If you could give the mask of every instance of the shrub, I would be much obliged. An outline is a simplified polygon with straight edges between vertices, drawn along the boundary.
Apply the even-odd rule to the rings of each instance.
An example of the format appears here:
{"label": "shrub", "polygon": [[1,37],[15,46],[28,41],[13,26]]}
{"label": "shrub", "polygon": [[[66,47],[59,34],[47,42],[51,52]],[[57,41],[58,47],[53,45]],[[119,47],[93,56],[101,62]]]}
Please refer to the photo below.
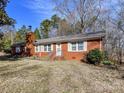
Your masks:
{"label": "shrub", "polygon": [[4,49],[4,52],[7,53],[11,53],[11,49]]}
{"label": "shrub", "polygon": [[101,62],[105,65],[112,65],[112,62],[110,61],[103,61]]}
{"label": "shrub", "polygon": [[102,51],[101,54],[102,52],[102,60],[109,60],[108,57],[108,55],[106,51]]}
{"label": "shrub", "polygon": [[90,53],[88,53],[86,58],[88,63],[93,64],[99,64],[101,61],[103,57],[103,53],[98,49],[94,49],[90,51],[88,52]]}

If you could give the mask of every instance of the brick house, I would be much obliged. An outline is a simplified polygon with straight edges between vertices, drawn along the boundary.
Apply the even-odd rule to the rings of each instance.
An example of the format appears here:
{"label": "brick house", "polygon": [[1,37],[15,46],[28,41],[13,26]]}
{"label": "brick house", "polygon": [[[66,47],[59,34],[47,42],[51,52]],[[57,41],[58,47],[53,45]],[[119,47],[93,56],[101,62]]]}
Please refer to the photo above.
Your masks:
{"label": "brick house", "polygon": [[[28,55],[31,50],[32,52],[33,53],[29,56],[47,57],[48,57],[53,60],[57,59],[72,60],[79,60],[83,59],[84,56],[85,58],[86,53],[90,50],[97,48],[101,50],[102,50],[103,43],[103,39],[105,35],[105,32],[101,31],[99,32],[94,32],[85,34],[81,34],[66,36],[62,36],[50,38],[37,40],[32,40],[32,42],[30,42],[26,47],[26,45],[28,42],[24,44],[22,44],[18,45],[20,44],[15,44],[12,49],[14,50],[12,51],[17,51],[13,53],[16,54],[17,54],[16,52],[20,51],[21,54],[26,54],[27,48],[27,46],[31,46],[28,53],[27,53]],[[21,46],[22,45],[24,45],[22,50],[18,48],[20,47],[21,49]],[[33,36],[33,32],[32,35],[30,36]],[[25,53],[24,51],[25,48]]]}
{"label": "brick house", "polygon": [[35,51],[34,41],[35,43],[35,36],[33,32],[30,32],[26,34],[26,38],[25,42],[19,42],[12,45],[11,48],[12,51],[11,52],[12,55],[27,56],[33,56],[35,53],[34,49]]}

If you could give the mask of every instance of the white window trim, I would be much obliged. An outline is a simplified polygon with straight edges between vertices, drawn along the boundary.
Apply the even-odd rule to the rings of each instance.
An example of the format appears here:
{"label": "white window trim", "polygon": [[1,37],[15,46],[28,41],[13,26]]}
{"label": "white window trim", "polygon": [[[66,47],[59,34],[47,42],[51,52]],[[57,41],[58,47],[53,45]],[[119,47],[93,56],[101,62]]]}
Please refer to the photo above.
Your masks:
{"label": "white window trim", "polygon": [[40,45],[41,51],[39,52],[44,52],[44,45]]}
{"label": "white window trim", "polygon": [[[44,47],[45,47],[45,45],[37,45],[37,46],[35,46],[35,51],[37,54],[38,52],[52,52],[53,51],[53,44],[50,44],[51,45],[51,51],[48,51],[48,46],[47,46],[47,51],[44,51]],[[38,50],[36,48],[38,48]],[[48,45],[48,44],[47,44]]]}
{"label": "white window trim", "polygon": [[[51,45],[51,51],[48,51],[48,46],[49,44],[45,44],[47,45],[47,51],[44,51],[44,48],[43,51],[44,52],[52,52],[53,50],[53,44],[50,44]],[[45,45],[42,46],[45,47]]]}
{"label": "white window trim", "polygon": [[81,50],[78,50],[78,42],[76,42],[76,51],[72,50],[72,43],[70,42],[68,42],[68,52],[82,52],[87,51],[87,41],[81,41],[84,43],[84,47],[83,48],[85,49]]}
{"label": "white window trim", "polygon": [[36,48],[38,47],[36,45],[35,47],[35,52],[37,52]]}
{"label": "white window trim", "polygon": [[35,52],[40,52],[39,45],[38,45],[36,46],[35,47]]}

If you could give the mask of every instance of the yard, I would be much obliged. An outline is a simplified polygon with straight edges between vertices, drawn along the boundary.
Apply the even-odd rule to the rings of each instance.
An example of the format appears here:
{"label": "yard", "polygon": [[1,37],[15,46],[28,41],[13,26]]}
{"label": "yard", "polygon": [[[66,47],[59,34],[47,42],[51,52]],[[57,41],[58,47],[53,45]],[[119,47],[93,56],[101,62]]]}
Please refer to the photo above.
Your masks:
{"label": "yard", "polygon": [[0,64],[0,93],[124,93],[124,81],[123,79],[119,77],[119,72],[115,70],[111,70],[106,68],[97,67],[90,65],[82,63],[76,62],[42,62],[35,60],[23,59],[21,60],[13,61],[7,62],[9,61],[1,61]]}

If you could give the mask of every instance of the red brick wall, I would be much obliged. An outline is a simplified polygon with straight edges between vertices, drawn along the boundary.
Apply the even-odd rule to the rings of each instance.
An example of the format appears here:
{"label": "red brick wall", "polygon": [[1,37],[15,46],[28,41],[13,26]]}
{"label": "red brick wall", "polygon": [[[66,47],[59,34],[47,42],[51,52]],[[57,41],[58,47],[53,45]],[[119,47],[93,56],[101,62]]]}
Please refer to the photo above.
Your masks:
{"label": "red brick wall", "polygon": [[62,46],[62,54],[66,60],[80,60],[85,56],[86,52],[85,51],[83,52],[72,52],[68,51],[68,43],[63,43]]}
{"label": "red brick wall", "polygon": [[[79,52],[72,52],[68,51],[68,43],[67,42],[63,43],[61,43],[62,51],[62,55],[63,59],[68,60],[79,60],[83,59],[88,51],[93,49],[98,48],[100,49],[101,46],[100,42],[101,44],[101,40],[91,40],[87,41],[87,51]],[[53,44],[53,52],[49,53],[51,52],[45,52],[35,53],[35,55],[42,57],[48,56],[49,57],[52,59],[55,59],[56,55],[56,44]]]}
{"label": "red brick wall", "polygon": [[53,44],[53,51],[51,52],[38,52],[33,55],[35,55],[39,57],[47,57],[45,56],[51,57],[51,58],[55,56],[56,52],[56,44]]}
{"label": "red brick wall", "polygon": [[100,45],[101,41],[102,40],[90,40],[88,41],[87,42],[87,47],[88,51],[96,48],[101,49],[100,47],[103,47]]}
{"label": "red brick wall", "polygon": [[101,45],[100,46],[101,41],[99,40],[89,40],[91,41],[87,41],[87,51],[79,52],[69,52],[68,49],[68,43],[63,43],[62,46],[62,51],[65,59],[68,60],[79,60],[83,59],[88,51],[96,48],[100,49]]}

